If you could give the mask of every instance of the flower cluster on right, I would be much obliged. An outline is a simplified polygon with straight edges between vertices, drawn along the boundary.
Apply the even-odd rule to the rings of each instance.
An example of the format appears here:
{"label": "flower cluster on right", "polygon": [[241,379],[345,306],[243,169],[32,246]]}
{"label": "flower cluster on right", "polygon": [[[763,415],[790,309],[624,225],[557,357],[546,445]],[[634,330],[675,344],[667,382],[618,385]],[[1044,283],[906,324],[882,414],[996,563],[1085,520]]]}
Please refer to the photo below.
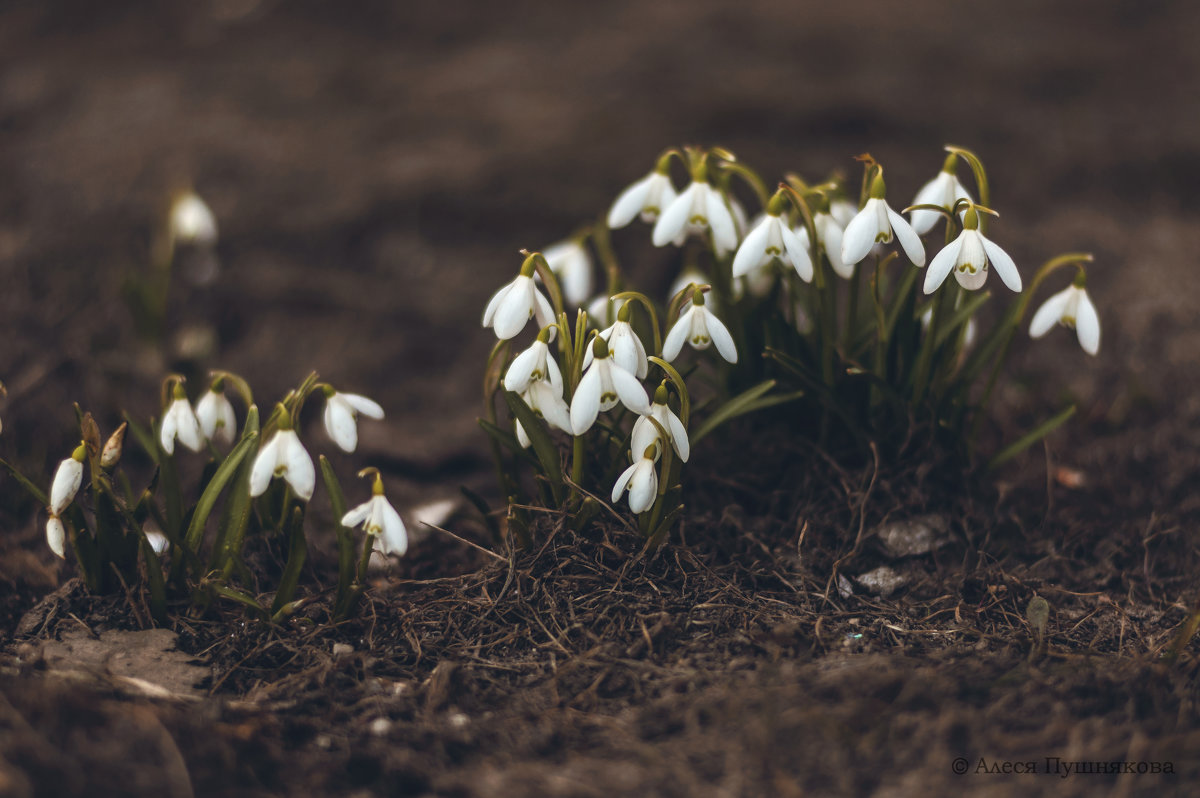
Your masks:
{"label": "flower cluster on right", "polygon": [[[489,361],[484,418],[505,495],[577,508],[585,518],[602,495],[615,503],[625,495],[644,535],[660,539],[681,507],[679,469],[697,440],[734,417],[778,406],[825,442],[870,443],[899,453],[919,432],[956,438],[969,458],[1015,332],[1024,327],[1030,299],[1046,279],[1063,268],[1074,269],[1073,281],[1038,307],[1026,329],[1038,338],[1058,324],[1074,328],[1085,352],[1099,352],[1101,323],[1086,289],[1087,253],[1071,253],[1047,260],[1026,282],[1016,262],[990,233],[990,188],[984,164],[971,151],[949,146],[940,172],[918,189],[907,209],[890,204],[882,165],[866,154],[857,191],[840,175],[815,184],[789,173],[772,190],[760,175],[723,148],[668,149],[647,174],[618,195],[604,220],[538,252],[527,253],[519,274],[491,298],[482,320],[499,338]],[[671,247],[672,286],[660,300],[627,284],[629,276],[647,274],[644,254],[635,268],[624,268],[612,233],[637,219],[650,225],[653,247]],[[994,467],[1043,437],[1069,417],[1070,407],[1047,419],[991,458]],[[988,329],[983,329],[990,271],[1014,297]],[[685,343],[695,350],[715,349],[718,360],[684,358]],[[525,349],[512,346],[532,319],[535,340]],[[679,190],[673,172],[679,165],[690,181]],[[653,403],[644,382],[657,372]],[[963,164],[972,174],[969,188],[958,175]],[[519,476],[529,464],[537,477],[530,483]],[[569,449],[552,436],[556,429],[570,438]],[[690,416],[694,408],[706,416],[698,426]],[[604,275],[604,289],[596,294],[596,274]],[[511,433],[500,418],[507,407]],[[510,508],[510,525],[523,520]]]}

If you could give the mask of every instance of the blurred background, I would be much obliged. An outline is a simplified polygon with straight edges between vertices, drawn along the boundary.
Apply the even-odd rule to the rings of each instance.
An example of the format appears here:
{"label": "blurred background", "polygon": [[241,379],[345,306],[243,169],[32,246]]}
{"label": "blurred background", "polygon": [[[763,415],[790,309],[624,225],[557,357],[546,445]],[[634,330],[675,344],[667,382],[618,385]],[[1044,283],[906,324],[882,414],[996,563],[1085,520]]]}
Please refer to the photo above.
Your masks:
{"label": "blurred background", "polygon": [[[1195,515],[1200,505],[1191,495],[1200,457],[1196,256],[1200,139],[1196,90],[1200,69],[1200,5],[1169,0],[956,2],[610,1],[581,3],[204,0],[188,3],[10,0],[0,7],[0,280],[0,377],[8,386],[0,451],[28,467],[49,469],[75,439],[70,401],[78,401],[110,431],[125,408],[142,417],[157,412],[158,381],[197,327],[216,332],[208,364],[243,373],[266,402],[314,369],[342,389],[370,395],[387,408],[387,422],[364,428],[362,461],[383,461],[404,500],[486,477],[485,449],[477,425],[481,368],[493,338],[479,326],[484,302],[520,265],[519,248],[542,248],[604,211],[620,189],[645,173],[663,147],[685,143],[722,144],[772,178],[790,169],[818,179],[835,169],[857,176],[853,155],[868,150],[886,165],[894,205],[901,205],[940,168],[945,142],[973,148],[990,168],[999,220],[991,233],[1027,274],[1058,252],[1084,249],[1098,254],[1089,285],[1103,320],[1100,358],[1088,359],[1065,332],[1022,350],[1003,400],[1013,413],[1066,396],[1085,399],[1079,423],[1055,439],[1059,454],[1132,515],[1164,507]],[[180,272],[172,290],[166,355],[139,342],[121,291],[129,276],[144,272],[171,193],[190,186],[211,205],[220,223],[219,272],[207,283]],[[7,518],[35,538],[34,524],[24,511]]]}

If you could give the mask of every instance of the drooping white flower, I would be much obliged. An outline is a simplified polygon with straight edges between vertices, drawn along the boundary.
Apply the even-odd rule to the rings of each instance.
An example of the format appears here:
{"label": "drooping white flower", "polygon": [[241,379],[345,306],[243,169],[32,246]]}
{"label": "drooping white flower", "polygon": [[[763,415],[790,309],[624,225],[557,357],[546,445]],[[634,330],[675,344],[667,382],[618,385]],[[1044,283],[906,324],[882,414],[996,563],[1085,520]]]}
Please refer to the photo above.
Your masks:
{"label": "drooping white flower", "polygon": [[813,278],[813,267],[808,246],[790,227],[779,213],[772,215],[769,210],[746,236],[738,250],[732,265],[732,273],[734,277],[744,276],[777,258],[794,269],[804,281],[811,282]]}
{"label": "drooping white flower", "polygon": [[652,237],[655,246],[663,246],[676,240],[681,233],[689,232],[700,233],[707,229],[712,232],[714,250],[719,257],[735,250],[738,244],[738,235],[734,217],[722,194],[706,180],[695,180],[664,209],[655,226]]}
{"label": "drooping white flower", "polygon": [[907,221],[889,206],[885,199],[886,189],[883,179],[877,176],[872,184],[870,196],[863,208],[849,221],[844,230],[842,240],[841,261],[848,266],[856,264],[865,258],[877,242],[886,244],[897,238],[906,255],[915,266],[922,267],[925,263],[925,253],[920,238]]}
{"label": "drooping white flower", "polygon": [[82,444],[75,449],[70,457],[61,461],[53,479],[49,497],[49,511],[52,516],[59,516],[73,500],[82,483],[83,461],[86,456],[86,448]]}
{"label": "drooping white flower", "polygon": [[[970,196],[955,174],[959,156],[951,154],[946,159],[942,169],[937,176],[925,184],[917,193],[912,203],[914,205],[926,204],[939,206],[951,212],[959,200],[971,200]],[[924,235],[932,230],[942,216],[936,211],[925,209],[918,209],[911,212],[911,225],[918,235]]]}
{"label": "drooping white flower", "polygon": [[538,337],[531,346],[517,355],[506,371],[503,382],[505,389],[521,394],[534,382],[549,379],[561,392],[562,386],[561,370],[549,351],[549,341],[555,328],[550,327],[541,331]]}
{"label": "drooping white flower", "polygon": [[594,423],[600,411],[607,411],[620,402],[633,412],[640,415],[649,411],[649,400],[644,389],[633,374],[617,364],[605,340],[598,337],[592,341],[593,360],[576,389],[570,408],[570,418],[572,430],[576,436],[584,434]]}
{"label": "drooping white flower", "polygon": [[[616,364],[640,379],[646,378],[648,371],[647,351],[629,322],[632,309],[630,305],[624,305],[619,312],[617,320],[609,327],[599,332],[598,337],[606,341],[610,352]],[[588,348],[585,354],[583,365],[584,370],[589,367],[593,359],[592,349]]]}
{"label": "drooping white flower", "polygon": [[554,323],[554,312],[549,302],[537,288],[533,278],[534,270],[534,256],[529,256],[524,263],[520,274],[510,283],[501,288],[490,300],[485,310],[482,323],[484,327],[492,327],[499,339],[505,340],[513,338],[523,329],[530,318],[535,316],[540,329]]}
{"label": "drooping white flower", "polygon": [[658,488],[658,481],[655,465],[657,443],[652,445],[643,451],[642,457],[624,471],[616,481],[611,496],[613,502],[619,501],[622,493],[628,490],[630,510],[636,514],[644,512],[652,507]]}
{"label": "drooping white flower", "polygon": [[227,445],[232,444],[236,436],[236,418],[232,405],[221,387],[221,379],[217,380],[196,405],[196,417],[203,435],[210,440],[221,442]]}
{"label": "drooping white flower", "polygon": [[557,243],[544,249],[542,254],[551,270],[558,278],[566,303],[574,307],[584,306],[592,290],[593,278],[592,259],[585,247],[579,241],[571,240]]}
{"label": "drooping white flower", "polygon": [[358,440],[356,417],[359,413],[370,418],[378,420],[384,418],[384,410],[379,404],[368,398],[357,394],[337,392],[330,386],[325,386],[326,401],[323,418],[326,431],[335,444],[345,452],[353,452],[356,448]]}
{"label": "drooping white flower", "polygon": [[834,219],[840,228],[844,230],[849,223],[858,213],[859,209],[856,203],[844,198],[839,198],[831,201],[830,206],[830,214]]}
{"label": "drooping white flower", "polygon": [[162,532],[155,527],[148,524],[142,528],[147,541],[154,553],[160,556],[170,548],[170,541]]}
{"label": "drooping white flower", "polygon": [[306,501],[311,499],[315,486],[315,469],[310,456],[284,413],[280,427],[269,441],[259,451],[250,474],[250,496],[256,497],[264,494],[272,478],[281,477],[289,484],[298,497]]}
{"label": "drooping white flower", "polygon": [[365,533],[375,538],[374,547],[386,556],[392,554],[403,556],[408,548],[407,530],[400,516],[384,495],[382,479],[376,471],[372,492],[372,498],[350,510],[341,518],[341,525],[348,527],[361,525]]}
{"label": "drooping white flower", "polygon": [[51,514],[47,521],[46,530],[47,543],[54,554],[63,559],[66,559],[65,550],[66,531],[62,521],[57,515]]}
{"label": "drooping white flower", "polygon": [[217,223],[214,215],[206,203],[194,193],[188,192],[177,197],[173,203],[169,215],[169,231],[173,242],[189,244],[211,245],[216,243],[218,235]]}
{"label": "drooping white flower", "polygon": [[[670,443],[681,461],[686,463],[690,455],[690,445],[686,429],[680,419],[670,408],[667,402],[667,391],[664,385],[660,385],[656,392],[655,397],[648,414],[639,417],[632,428],[631,439],[631,451],[645,451],[663,437],[659,427],[666,431]],[[658,421],[658,427],[650,420]]]}
{"label": "drooping white flower", "polygon": [[164,451],[170,455],[174,454],[176,439],[193,452],[199,452],[203,449],[205,441],[198,419],[186,397],[181,384],[176,383],[174,387],[174,399],[164,414],[160,427],[160,443]]}
{"label": "drooping white flower", "polygon": [[1030,324],[1029,333],[1032,338],[1039,338],[1045,335],[1056,323],[1075,328],[1079,342],[1084,351],[1092,356],[1098,354],[1101,334],[1098,314],[1082,283],[1077,282],[1067,288],[1049,297],[1035,313]]}
{"label": "drooping white flower", "polygon": [[693,348],[702,350],[714,345],[722,357],[730,363],[737,363],[737,350],[731,335],[723,323],[706,308],[703,291],[695,290],[692,303],[688,309],[681,314],[668,333],[663,345],[663,358],[669,362],[678,357],[684,343],[690,343]]}
{"label": "drooping white flower", "polygon": [[[845,279],[853,277],[855,264],[846,264],[842,259],[842,252],[843,230],[834,216],[830,212],[818,211],[813,218],[814,226],[816,230],[819,248],[824,252],[836,274]],[[802,243],[807,248],[809,244],[809,234],[806,226],[800,226],[796,232]]]}
{"label": "drooping white flower", "polygon": [[639,214],[643,222],[652,223],[658,218],[662,211],[674,201],[677,195],[665,166],[657,170],[626,188],[617,198],[610,209],[607,219],[608,226],[614,230],[628,225]]}
{"label": "drooping white flower", "polygon": [[1021,277],[1012,258],[1000,248],[980,233],[978,229],[978,215],[974,208],[969,208],[964,218],[964,230],[934,257],[927,272],[923,289],[926,294],[934,293],[952,270],[960,286],[968,290],[978,290],[986,281],[989,263],[994,265],[999,276],[1006,286],[1014,292],[1020,292],[1022,288]]}
{"label": "drooping white flower", "polygon": [[[557,381],[544,379],[531,382],[520,396],[534,413],[545,420],[551,428],[559,429],[569,433],[573,432],[568,406],[563,398],[563,387],[560,379]],[[515,422],[516,435],[522,447],[528,448],[532,443],[519,420]]]}

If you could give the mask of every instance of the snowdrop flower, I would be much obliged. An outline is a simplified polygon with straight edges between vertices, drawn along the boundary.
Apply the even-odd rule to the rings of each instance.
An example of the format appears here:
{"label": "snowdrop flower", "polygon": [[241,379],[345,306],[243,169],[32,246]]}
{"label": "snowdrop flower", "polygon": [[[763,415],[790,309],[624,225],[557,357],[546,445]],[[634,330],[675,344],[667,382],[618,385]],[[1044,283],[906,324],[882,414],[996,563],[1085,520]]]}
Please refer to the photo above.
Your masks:
{"label": "snowdrop flower", "polygon": [[59,516],[73,500],[81,485],[83,472],[83,461],[86,456],[86,447],[81,443],[73,452],[72,456],[61,461],[56,471],[52,484],[49,499],[49,511],[52,516]]}
{"label": "snowdrop flower", "polygon": [[633,374],[616,363],[606,341],[598,336],[592,342],[593,361],[575,390],[570,409],[570,418],[572,430],[576,436],[584,434],[594,423],[599,412],[611,409],[619,402],[635,413],[641,415],[649,412],[649,401],[644,388]]}
{"label": "snowdrop flower", "polygon": [[535,254],[527,257],[517,278],[499,290],[488,303],[483,318],[483,327],[492,327],[499,339],[506,340],[515,337],[525,326],[530,317],[536,317],[539,328],[553,324],[555,320],[553,309],[548,301],[537,288],[533,279]]}
{"label": "snowdrop flower", "polygon": [[1096,309],[1087,294],[1082,274],[1074,284],[1050,297],[1037,311],[1032,318],[1029,330],[1030,336],[1035,339],[1044,336],[1056,323],[1075,328],[1079,342],[1084,351],[1093,356],[1098,353],[1100,342],[1100,326]]}
{"label": "snowdrop flower", "polygon": [[55,555],[62,559],[66,559],[65,550],[66,531],[62,521],[58,516],[52,514],[47,521],[46,529],[47,543]]}
{"label": "snowdrop flower", "polygon": [[638,418],[633,427],[631,437],[631,451],[645,451],[661,439],[662,435],[658,427],[650,419],[656,420],[669,437],[669,441],[682,462],[687,462],[690,455],[690,447],[686,429],[680,419],[669,407],[667,390],[664,383],[658,387],[649,413]]}
{"label": "snowdrop flower", "polygon": [[160,443],[164,451],[170,455],[174,454],[176,439],[193,452],[199,452],[203,449],[205,440],[195,413],[187,399],[182,386],[179,382],[175,382],[172,402],[164,414],[160,429]]}
{"label": "snowdrop flower", "polygon": [[[960,199],[970,201],[970,196],[956,176],[958,156],[952,153],[946,158],[942,169],[936,177],[925,184],[917,193],[912,203],[914,205],[926,204],[939,206],[951,212]],[[942,215],[936,211],[924,209],[911,211],[911,225],[918,235],[923,235],[931,231]]]}
{"label": "snowdrop flower", "polygon": [[[616,364],[623,369],[642,379],[648,375],[648,365],[647,354],[644,346],[630,324],[631,306],[625,304],[618,313],[617,321],[607,328],[598,333],[598,337],[605,340]],[[594,358],[590,347],[585,353],[583,368],[588,368]]]}
{"label": "snowdrop flower", "polygon": [[844,198],[834,199],[830,204],[830,208],[829,212],[840,228],[844,230],[851,220],[858,214],[859,210],[858,205]]}
{"label": "snowdrop flower", "polygon": [[692,304],[678,319],[668,333],[663,345],[663,358],[669,362],[678,357],[685,341],[698,350],[705,349],[714,344],[721,356],[730,363],[737,363],[737,352],[733,339],[724,324],[705,307],[704,293],[698,289],[693,293]]}
{"label": "snowdrop flower", "polygon": [[398,513],[385,497],[382,480],[377,470],[369,469],[359,474],[364,475],[373,471],[375,476],[372,488],[372,498],[350,510],[341,518],[341,525],[348,527],[361,525],[365,533],[375,538],[374,547],[386,556],[392,554],[403,557],[408,547],[408,538],[406,528]]}
{"label": "snowdrop flower", "polygon": [[733,260],[732,273],[734,277],[741,277],[777,258],[794,268],[805,283],[813,280],[813,267],[807,244],[800,239],[782,217],[784,201],[782,193],[777,193],[768,204],[767,212],[746,236]]}
{"label": "snowdrop flower", "polygon": [[655,226],[652,236],[653,245],[661,247],[676,240],[682,233],[711,229],[715,253],[720,257],[737,248],[738,236],[735,219],[722,194],[706,180],[705,171],[702,166],[693,178],[693,182],[664,209]]}
{"label": "snowdrop flower", "polygon": [[865,205],[846,226],[842,237],[841,260],[847,267],[856,264],[866,257],[876,242],[891,243],[894,234],[907,256],[914,265],[921,267],[925,265],[925,253],[920,238],[907,221],[890,207],[885,199],[886,189],[882,177],[877,176],[872,184],[870,196]]}
{"label": "snowdrop flower", "polygon": [[[544,419],[551,428],[559,429],[569,433],[573,432],[569,409],[563,397],[563,386],[560,380],[538,380],[530,383],[521,395],[522,399],[536,415]],[[516,437],[523,448],[529,448],[531,441],[519,420],[515,422]]]}
{"label": "snowdrop flower", "polygon": [[506,371],[503,382],[505,389],[517,393],[523,393],[532,382],[548,379],[561,390],[562,384],[561,372],[556,362],[549,352],[549,343],[556,328],[548,327],[539,332],[538,337],[531,346],[517,355]]}
{"label": "snowdrop flower", "polygon": [[195,193],[189,192],[176,197],[169,212],[169,232],[173,242],[189,244],[212,245],[216,243],[218,235],[216,219],[208,205]]}
{"label": "snowdrop flower", "polygon": [[196,406],[196,416],[203,434],[210,440],[219,441],[227,445],[233,444],[236,434],[236,419],[232,405],[223,391],[223,378],[218,377]]}
{"label": "snowdrop flower", "polygon": [[[843,229],[831,212],[818,210],[814,215],[813,220],[820,250],[824,252],[836,274],[845,279],[853,277],[855,264],[847,264],[842,259]],[[809,244],[809,234],[806,226],[802,226],[795,232],[807,250]]]}
{"label": "snowdrop flower", "polygon": [[964,219],[964,228],[957,238],[940,251],[931,262],[924,283],[924,293],[931,294],[940,286],[951,271],[961,286],[968,290],[978,290],[986,281],[989,261],[994,265],[999,276],[1006,286],[1016,293],[1022,290],[1021,277],[1011,257],[978,231],[978,212],[972,207],[967,210]]}
{"label": "snowdrop flower", "polygon": [[158,555],[164,554],[170,548],[170,543],[167,537],[160,531],[156,528],[149,525],[143,528],[146,539],[154,553]]}
{"label": "snowdrop flower", "polygon": [[652,507],[658,488],[658,481],[655,465],[657,444],[652,444],[643,451],[643,456],[635,463],[629,466],[620,476],[614,486],[611,498],[614,503],[619,501],[622,493],[629,490],[629,509],[636,514],[644,512]]}
{"label": "snowdrop flower", "polygon": [[542,253],[550,269],[559,279],[564,297],[568,304],[578,308],[585,304],[592,290],[593,273],[591,256],[579,241],[572,240],[557,243],[546,248]]}
{"label": "snowdrop flower", "polygon": [[617,229],[627,225],[639,214],[643,222],[652,223],[658,218],[662,211],[674,201],[677,195],[669,176],[670,155],[661,158],[653,172],[625,189],[614,202],[608,214],[607,223],[610,228]]}
{"label": "snowdrop flower", "polygon": [[284,409],[280,415],[279,428],[268,443],[260,449],[253,465],[250,477],[250,496],[255,497],[264,494],[272,478],[283,477],[299,497],[306,501],[311,499],[315,486],[315,472],[313,462],[291,425],[289,414]]}
{"label": "snowdrop flower", "polygon": [[356,417],[359,413],[370,418],[378,420],[384,418],[384,410],[379,404],[366,397],[355,394],[337,392],[332,386],[324,385],[326,401],[323,418],[326,431],[335,444],[345,452],[353,452],[356,448],[358,440]]}

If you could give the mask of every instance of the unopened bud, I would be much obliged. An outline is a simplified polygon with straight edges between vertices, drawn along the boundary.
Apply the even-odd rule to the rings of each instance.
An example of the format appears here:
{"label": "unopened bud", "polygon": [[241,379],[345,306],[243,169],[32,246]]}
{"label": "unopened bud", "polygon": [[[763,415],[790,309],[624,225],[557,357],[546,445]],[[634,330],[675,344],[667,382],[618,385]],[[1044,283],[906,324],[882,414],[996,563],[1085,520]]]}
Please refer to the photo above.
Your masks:
{"label": "unopened bud", "polygon": [[123,451],[123,444],[128,424],[124,421],[112,434],[106,442],[101,452],[99,461],[102,469],[109,470],[116,466],[120,459]]}

